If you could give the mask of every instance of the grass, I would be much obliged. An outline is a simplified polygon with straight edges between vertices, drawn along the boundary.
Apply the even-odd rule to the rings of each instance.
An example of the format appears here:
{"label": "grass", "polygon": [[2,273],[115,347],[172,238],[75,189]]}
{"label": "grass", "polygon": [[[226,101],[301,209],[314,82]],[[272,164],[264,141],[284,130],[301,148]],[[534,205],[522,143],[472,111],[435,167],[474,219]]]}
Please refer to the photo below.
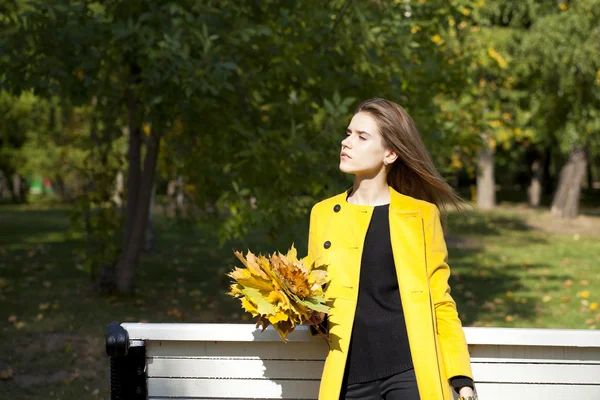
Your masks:
{"label": "grass", "polygon": [[[68,233],[68,209],[57,207],[25,207],[1,206],[0,214],[0,393],[11,399],[47,398],[54,399],[108,399],[108,361],[104,351],[104,337],[107,324],[112,321],[187,322],[251,322],[240,311],[239,303],[224,294],[228,285],[227,271],[236,263],[231,249],[251,249],[264,252],[289,245],[286,238],[270,244],[257,232],[248,241],[233,243],[220,250],[208,228],[182,227],[160,217],[156,218],[156,245],[152,252],[143,255],[137,278],[137,291],[134,296],[102,295],[91,290],[87,275],[78,266],[72,253],[78,236]],[[596,268],[600,251],[600,217],[588,216],[560,225],[552,221],[545,211],[532,211],[513,205],[503,205],[493,212],[470,211],[449,216],[448,244],[452,271],[452,289],[464,326],[492,326],[596,329],[600,324],[599,296],[600,271]],[[293,228],[300,254],[305,253],[306,226]]]}

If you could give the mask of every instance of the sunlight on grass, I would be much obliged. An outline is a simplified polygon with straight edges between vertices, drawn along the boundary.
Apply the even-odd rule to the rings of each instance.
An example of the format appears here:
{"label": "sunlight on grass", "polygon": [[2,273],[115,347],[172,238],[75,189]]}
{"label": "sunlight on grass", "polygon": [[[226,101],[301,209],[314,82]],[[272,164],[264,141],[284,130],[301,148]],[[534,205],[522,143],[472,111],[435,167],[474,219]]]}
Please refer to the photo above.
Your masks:
{"label": "sunlight on grass", "polygon": [[[73,252],[77,238],[69,232],[68,209],[21,209],[13,207],[3,209],[0,218],[3,228],[0,234],[0,319],[5,321],[0,332],[1,348],[6,364],[35,383],[39,371],[58,370],[26,389],[0,381],[0,389],[13,399],[44,398],[52,390],[67,399],[87,398],[93,390],[100,390],[94,398],[107,399],[107,363],[103,343],[106,326],[112,321],[187,322],[223,322],[252,323],[250,316],[242,311],[237,301],[225,295],[230,281],[225,274],[237,264],[232,249],[268,252],[289,247],[289,237],[293,237],[300,255],[305,254],[308,223],[292,228],[275,243],[268,240],[262,232],[254,230],[247,240],[230,243],[219,249],[211,227],[182,227],[158,215],[155,221],[155,249],[142,255],[136,278],[137,289],[135,295],[100,294],[92,290],[87,274],[76,267]],[[538,212],[526,213],[511,207],[484,213],[472,210],[448,215],[447,242],[452,273],[450,284],[464,326],[487,326],[596,329],[600,326],[600,271],[597,267],[600,250],[600,236],[578,231],[576,224],[556,232],[538,229],[546,214]],[[83,353],[86,358],[87,372],[73,375]],[[591,221],[599,227],[600,216]]]}

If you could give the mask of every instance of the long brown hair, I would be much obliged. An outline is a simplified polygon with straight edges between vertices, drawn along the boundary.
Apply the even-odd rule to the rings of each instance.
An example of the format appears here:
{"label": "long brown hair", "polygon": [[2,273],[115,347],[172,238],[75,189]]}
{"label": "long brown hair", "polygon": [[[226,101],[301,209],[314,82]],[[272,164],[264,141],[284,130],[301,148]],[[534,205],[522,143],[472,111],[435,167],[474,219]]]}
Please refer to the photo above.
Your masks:
{"label": "long brown hair", "polygon": [[[374,98],[364,101],[356,107],[355,114],[362,112],[367,113],[375,119],[384,141],[385,147],[397,153],[398,157],[388,168],[387,177],[387,183],[400,193],[435,204],[441,211],[442,216],[445,216],[448,205],[452,205],[458,210],[462,209],[461,203],[462,199],[444,179],[436,168],[430,157],[414,122],[408,113],[399,104],[380,98]],[[445,218],[441,218],[443,224]]]}

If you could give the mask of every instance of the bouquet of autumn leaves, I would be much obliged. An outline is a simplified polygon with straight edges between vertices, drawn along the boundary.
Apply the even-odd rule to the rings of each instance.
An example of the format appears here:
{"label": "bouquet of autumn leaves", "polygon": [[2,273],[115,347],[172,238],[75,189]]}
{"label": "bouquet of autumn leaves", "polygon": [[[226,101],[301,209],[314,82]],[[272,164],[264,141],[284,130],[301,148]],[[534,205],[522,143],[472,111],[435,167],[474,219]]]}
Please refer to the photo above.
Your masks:
{"label": "bouquet of autumn leaves", "polygon": [[236,268],[226,275],[236,280],[231,285],[228,294],[240,300],[243,308],[254,317],[258,316],[256,327],[262,326],[262,332],[271,324],[286,343],[287,335],[295,329],[296,325],[300,325],[308,322],[316,327],[318,332],[325,337],[316,324],[322,323],[324,314],[329,312],[328,299],[322,287],[327,282],[326,265],[305,265],[304,260],[298,260],[296,251],[293,244],[287,254],[274,253],[266,257],[261,255],[255,256],[250,250],[245,257],[238,251],[233,252],[246,268]]}

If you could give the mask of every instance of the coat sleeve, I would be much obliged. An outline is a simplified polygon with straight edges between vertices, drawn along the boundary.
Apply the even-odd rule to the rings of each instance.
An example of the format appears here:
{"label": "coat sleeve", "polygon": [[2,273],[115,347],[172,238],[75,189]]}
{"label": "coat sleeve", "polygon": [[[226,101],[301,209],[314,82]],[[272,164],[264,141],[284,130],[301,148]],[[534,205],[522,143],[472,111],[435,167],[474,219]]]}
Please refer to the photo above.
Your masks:
{"label": "coat sleeve", "polygon": [[470,362],[470,357],[466,340],[458,314],[455,302],[450,294],[451,290],[448,282],[450,275],[450,269],[447,262],[448,254],[441,224],[439,209],[433,204],[432,208],[428,215],[428,219],[425,223],[425,230],[427,266],[431,296],[435,312],[438,338],[446,377],[451,378],[457,376],[473,377]]}

